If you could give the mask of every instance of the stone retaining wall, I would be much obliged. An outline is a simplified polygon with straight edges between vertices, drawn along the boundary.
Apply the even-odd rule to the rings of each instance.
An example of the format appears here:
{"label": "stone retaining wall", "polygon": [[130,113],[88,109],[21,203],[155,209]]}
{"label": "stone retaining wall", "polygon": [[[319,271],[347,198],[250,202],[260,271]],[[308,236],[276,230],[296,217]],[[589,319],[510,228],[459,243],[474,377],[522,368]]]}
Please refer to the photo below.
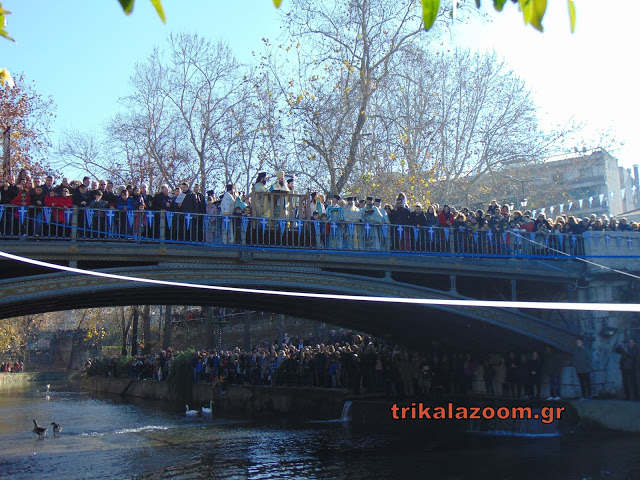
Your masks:
{"label": "stone retaining wall", "polygon": [[[347,398],[347,392],[342,390],[301,388],[249,386],[229,385],[225,391],[210,383],[201,383],[192,385],[192,396],[188,401],[190,408],[197,409],[201,406],[209,406],[210,401],[214,401],[214,410],[241,413],[249,417],[267,415],[289,415],[315,419],[324,419],[339,418],[344,404]],[[184,401],[171,391],[168,383],[149,380],[135,380],[107,377],[84,377],[82,383],[84,388],[105,393],[159,400]]]}

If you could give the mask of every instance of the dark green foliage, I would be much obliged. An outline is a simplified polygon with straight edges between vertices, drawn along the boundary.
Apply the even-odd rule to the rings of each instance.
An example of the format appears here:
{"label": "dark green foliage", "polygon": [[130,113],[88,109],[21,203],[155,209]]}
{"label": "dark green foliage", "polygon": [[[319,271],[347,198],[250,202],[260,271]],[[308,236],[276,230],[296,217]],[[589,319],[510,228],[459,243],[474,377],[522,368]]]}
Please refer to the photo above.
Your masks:
{"label": "dark green foliage", "polygon": [[102,377],[112,376],[116,378],[121,377],[125,377],[129,375],[129,368],[131,364],[131,357],[120,357],[122,358],[102,359],[94,359],[86,371],[87,375],[92,376],[104,376]]}
{"label": "dark green foliage", "polygon": [[175,356],[172,360],[167,380],[169,387],[169,391],[181,399],[187,402],[191,400],[192,387],[193,383],[193,361],[196,354],[196,350],[190,349]]}

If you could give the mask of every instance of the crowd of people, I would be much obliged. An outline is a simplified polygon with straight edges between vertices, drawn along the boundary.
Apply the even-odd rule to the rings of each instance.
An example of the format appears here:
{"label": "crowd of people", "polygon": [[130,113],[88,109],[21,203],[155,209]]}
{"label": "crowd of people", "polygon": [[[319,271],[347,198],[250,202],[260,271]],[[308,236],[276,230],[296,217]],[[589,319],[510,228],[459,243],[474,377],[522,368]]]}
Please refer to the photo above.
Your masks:
{"label": "crowd of people", "polygon": [[[567,211],[551,219],[541,212],[515,210],[494,200],[484,209],[455,208],[449,205],[410,203],[401,191],[393,203],[383,204],[381,198],[333,195],[329,200],[316,191],[304,196],[296,191],[293,178],[285,179],[283,172],[278,172],[275,182],[269,186],[266,172],[260,172],[250,195],[244,195],[229,184],[219,196],[213,190],[203,194],[196,183],[192,188],[186,182],[172,190],[165,184],[153,195],[145,184],[116,186],[113,182],[84,177],[82,181],[69,181],[65,177],[58,185],[50,174],[43,180],[22,170],[16,180],[8,178],[0,190],[0,204],[8,209],[0,220],[0,235],[69,236],[73,210],[82,210],[75,218],[78,238],[101,238],[120,236],[134,239],[161,238],[175,241],[324,247],[334,249],[422,251],[453,251],[464,253],[505,253],[522,249],[523,238],[537,247],[529,249],[532,253],[549,253],[552,249],[581,254],[582,234],[588,231],[639,231],[640,223],[593,214],[580,218]],[[161,224],[166,226],[163,235]]]}
{"label": "crowd of people", "polygon": [[9,361],[7,362],[3,362],[0,366],[0,373],[19,373],[23,372],[23,365],[22,363],[18,361],[12,362],[13,361]]}
{"label": "crowd of people", "polygon": [[[323,343],[317,343],[312,334],[304,338],[293,338],[286,334],[282,342],[263,342],[246,351],[237,347],[229,350],[207,349],[190,354],[187,369],[181,371],[194,383],[212,383],[223,392],[231,385],[276,386],[349,389],[355,394],[364,393],[384,394],[388,398],[409,398],[428,395],[435,397],[452,394],[482,394],[519,399],[539,399],[545,393],[547,400],[561,400],[561,375],[563,367],[571,365],[576,371],[580,385],[580,399],[592,399],[591,372],[591,348],[581,339],[577,339],[575,352],[571,355],[546,347],[544,351],[511,351],[503,353],[485,354],[438,349],[421,352],[413,352],[349,330],[332,331]],[[88,360],[86,365],[89,375],[124,376],[135,379],[167,380],[174,360],[179,353],[169,348],[149,355],[138,355],[126,360],[124,364],[116,356],[109,360]],[[617,346],[625,400],[639,400],[637,378],[638,346],[632,339]]]}
{"label": "crowd of people", "polygon": [[[280,386],[348,389],[356,393],[373,393],[384,394],[389,398],[408,398],[425,395],[441,396],[447,394],[483,394],[522,399],[539,399],[546,384],[547,400],[560,400],[561,371],[564,366],[573,365],[578,373],[584,398],[591,398],[591,385],[586,383],[591,369],[589,350],[579,347],[573,357],[546,347],[544,352],[507,352],[503,354],[477,355],[472,352],[461,352],[434,350],[418,353],[387,344],[377,339],[346,330],[332,331],[324,343],[316,343],[311,334],[305,338],[285,337],[281,343],[262,343],[247,351],[237,348],[226,350],[211,349],[197,351],[190,356],[188,374],[194,383],[214,383],[223,393],[229,385]],[[176,352],[169,348],[150,355],[139,355],[130,359],[121,367],[118,359],[88,361],[88,374],[109,376],[126,375],[133,379],[167,380]],[[626,399],[632,394],[638,399],[635,372],[628,366],[634,364],[639,354],[634,342],[623,353],[621,363],[627,370],[625,384]]]}

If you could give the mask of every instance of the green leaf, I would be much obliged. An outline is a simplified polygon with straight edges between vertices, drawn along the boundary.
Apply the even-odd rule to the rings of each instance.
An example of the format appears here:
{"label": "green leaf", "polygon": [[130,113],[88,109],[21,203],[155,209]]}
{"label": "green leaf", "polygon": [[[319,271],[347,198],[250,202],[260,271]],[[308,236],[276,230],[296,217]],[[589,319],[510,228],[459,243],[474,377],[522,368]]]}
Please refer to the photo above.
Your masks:
{"label": "green leaf", "polygon": [[118,0],[122,7],[125,13],[125,14],[129,15],[132,13],[134,5],[134,0]]}
{"label": "green leaf", "polygon": [[507,0],[494,0],[494,7],[497,11],[501,12]]}
{"label": "green leaf", "polygon": [[282,0],[273,0],[273,3],[276,8],[280,8],[281,4],[282,4]]}
{"label": "green leaf", "polygon": [[423,12],[423,18],[424,26],[427,31],[432,27],[435,22],[439,10],[440,4],[440,0],[421,0]]}
{"label": "green leaf", "polygon": [[576,17],[575,4],[573,0],[568,0],[568,4],[570,19],[570,23],[571,33],[574,33],[575,29],[575,23]]}
{"label": "green leaf", "polygon": [[8,33],[5,29],[6,23],[7,21],[5,16],[11,14],[11,12],[6,10],[2,7],[2,3],[0,1],[0,36],[1,36],[11,41],[15,42],[15,40],[11,37],[10,37]]}
{"label": "green leaf", "polygon": [[481,0],[476,0],[476,4],[477,8],[480,8],[481,6]]}
{"label": "green leaf", "polygon": [[166,17],[163,8],[161,0],[151,0],[151,2],[155,8],[159,16],[163,22],[164,23],[166,23]]}
{"label": "green leaf", "polygon": [[[0,36],[1,36],[11,41],[15,42],[15,41],[4,29],[0,28]],[[2,20],[0,16],[0,18],[0,23]]]}
{"label": "green leaf", "polygon": [[542,20],[546,11],[547,4],[547,0],[519,0],[520,6],[522,11],[525,24],[531,24],[533,27],[541,32],[543,31]]}

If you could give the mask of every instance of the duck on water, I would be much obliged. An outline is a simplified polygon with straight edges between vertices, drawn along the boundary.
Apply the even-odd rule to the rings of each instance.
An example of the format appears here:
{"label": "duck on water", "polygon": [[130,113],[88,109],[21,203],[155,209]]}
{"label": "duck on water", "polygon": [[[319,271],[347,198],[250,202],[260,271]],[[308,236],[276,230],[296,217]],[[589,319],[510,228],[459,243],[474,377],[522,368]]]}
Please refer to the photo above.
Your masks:
{"label": "duck on water", "polygon": [[45,435],[47,431],[46,427],[39,426],[35,419],[33,419],[34,427],[33,432],[37,434],[40,439],[42,439],[44,435]]}

